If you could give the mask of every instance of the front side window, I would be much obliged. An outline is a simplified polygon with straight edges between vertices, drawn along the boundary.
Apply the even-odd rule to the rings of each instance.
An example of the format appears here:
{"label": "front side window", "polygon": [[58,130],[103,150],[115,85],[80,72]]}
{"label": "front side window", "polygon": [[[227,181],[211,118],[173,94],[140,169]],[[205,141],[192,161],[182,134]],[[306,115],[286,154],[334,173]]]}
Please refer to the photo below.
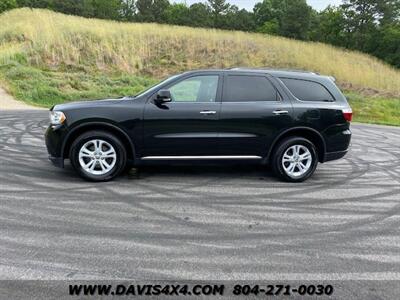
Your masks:
{"label": "front side window", "polygon": [[232,75],[227,77],[227,81],[224,89],[224,102],[243,102],[266,101],[277,101],[279,96],[278,97],[278,93],[268,79],[262,76],[252,76],[236,75]]}
{"label": "front side window", "polygon": [[218,75],[211,75],[209,76],[196,76],[188,78],[176,84],[169,88],[172,98],[172,102],[215,102],[217,93],[219,77]]}
{"label": "front side window", "polygon": [[281,80],[295,97],[303,101],[334,101],[333,97],[325,87],[321,84],[316,82],[298,79],[280,78]]}

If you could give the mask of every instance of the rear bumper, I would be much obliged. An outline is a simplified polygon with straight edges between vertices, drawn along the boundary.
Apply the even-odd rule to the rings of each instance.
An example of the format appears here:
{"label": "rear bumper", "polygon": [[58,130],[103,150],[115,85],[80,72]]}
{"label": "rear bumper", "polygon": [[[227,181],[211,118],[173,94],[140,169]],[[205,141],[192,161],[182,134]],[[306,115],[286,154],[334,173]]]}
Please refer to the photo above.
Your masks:
{"label": "rear bumper", "polygon": [[323,162],[325,162],[339,159],[343,157],[347,154],[348,150],[348,149],[344,151],[329,152],[325,153],[324,160]]}
{"label": "rear bumper", "polygon": [[339,159],[343,157],[347,154],[351,143],[352,132],[349,128],[345,128],[338,126],[340,127],[332,127],[329,131],[329,135],[326,134],[325,140],[327,141],[326,147],[326,151],[323,158],[323,162],[325,162]]}
{"label": "rear bumper", "polygon": [[51,161],[53,165],[60,168],[64,168],[64,159],[60,157],[56,157],[50,156],[48,157],[50,161]]}

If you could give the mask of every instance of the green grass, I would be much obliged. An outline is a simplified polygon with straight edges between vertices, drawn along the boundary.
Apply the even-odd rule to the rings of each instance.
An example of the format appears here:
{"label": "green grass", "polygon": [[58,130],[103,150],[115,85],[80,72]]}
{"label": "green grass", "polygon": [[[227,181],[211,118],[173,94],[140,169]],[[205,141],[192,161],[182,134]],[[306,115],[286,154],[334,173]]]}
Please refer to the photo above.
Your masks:
{"label": "green grass", "polygon": [[347,92],[346,95],[353,110],[353,120],[357,122],[400,126],[400,99],[391,98],[373,97],[368,97],[357,94],[353,92]]}
{"label": "green grass", "polygon": [[100,99],[110,97],[117,97],[127,95],[134,95],[156,82],[157,80],[147,77],[118,73],[105,74],[93,72],[88,73],[81,70],[42,70],[37,68],[21,65],[19,63],[0,67],[0,71],[1,77],[7,88],[7,90],[17,98],[35,106],[50,107],[54,105],[70,101]]}

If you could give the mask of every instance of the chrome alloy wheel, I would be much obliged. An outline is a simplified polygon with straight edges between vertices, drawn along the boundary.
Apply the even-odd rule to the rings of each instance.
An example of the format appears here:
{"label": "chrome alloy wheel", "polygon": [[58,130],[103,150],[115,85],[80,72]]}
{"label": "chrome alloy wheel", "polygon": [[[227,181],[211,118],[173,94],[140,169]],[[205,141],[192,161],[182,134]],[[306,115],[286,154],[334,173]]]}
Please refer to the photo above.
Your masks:
{"label": "chrome alloy wheel", "polygon": [[94,139],[87,142],[80,148],[79,153],[79,162],[81,167],[87,172],[92,175],[103,175],[107,173],[112,170],[116,163],[117,158],[115,149],[111,144],[103,140],[98,139]]}
{"label": "chrome alloy wheel", "polygon": [[286,150],[283,155],[282,160],[282,164],[283,168],[287,175],[293,178],[297,178],[302,176],[311,168],[312,162],[312,155],[308,148],[302,145],[293,145]]}

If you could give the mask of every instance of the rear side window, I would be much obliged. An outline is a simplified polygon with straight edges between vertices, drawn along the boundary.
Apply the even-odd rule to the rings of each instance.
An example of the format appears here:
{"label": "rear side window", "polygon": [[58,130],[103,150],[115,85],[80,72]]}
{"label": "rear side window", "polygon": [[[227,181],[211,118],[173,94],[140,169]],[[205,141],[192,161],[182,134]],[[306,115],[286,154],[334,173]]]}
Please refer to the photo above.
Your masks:
{"label": "rear side window", "polygon": [[319,83],[311,81],[295,79],[284,78],[280,78],[283,83],[284,83],[294,96],[300,100],[305,101],[334,101],[333,97],[325,87]]}
{"label": "rear side window", "polygon": [[227,81],[224,85],[224,93],[223,102],[241,102],[264,101],[275,101],[279,100],[277,92],[267,78],[260,76],[231,75],[227,77]]}

